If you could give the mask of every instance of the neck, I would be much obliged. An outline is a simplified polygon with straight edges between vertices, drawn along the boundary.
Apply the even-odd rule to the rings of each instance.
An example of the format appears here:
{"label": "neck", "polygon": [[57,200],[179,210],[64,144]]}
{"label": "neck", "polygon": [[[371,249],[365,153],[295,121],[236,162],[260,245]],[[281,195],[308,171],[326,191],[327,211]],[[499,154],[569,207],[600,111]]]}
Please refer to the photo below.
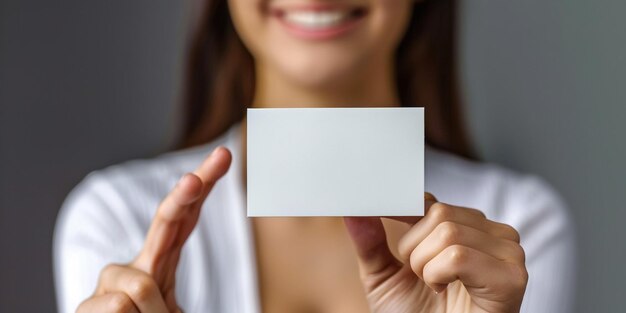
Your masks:
{"label": "neck", "polygon": [[257,108],[278,108],[297,107],[301,108],[312,107],[380,107],[399,106],[400,103],[396,88],[396,84],[392,66],[378,66],[378,68],[370,68],[351,73],[349,77],[338,77],[329,82],[305,85],[296,83],[275,71],[265,70],[263,66],[259,64],[257,71],[255,94],[252,107]]}

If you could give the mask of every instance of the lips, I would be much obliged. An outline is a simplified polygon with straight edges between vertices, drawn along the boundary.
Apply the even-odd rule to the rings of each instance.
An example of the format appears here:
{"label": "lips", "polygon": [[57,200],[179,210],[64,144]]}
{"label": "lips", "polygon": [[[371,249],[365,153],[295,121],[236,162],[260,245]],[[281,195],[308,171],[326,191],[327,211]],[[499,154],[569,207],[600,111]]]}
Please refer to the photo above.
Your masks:
{"label": "lips", "polygon": [[366,9],[362,7],[345,7],[324,5],[324,6],[317,5],[315,6],[305,6],[285,8],[273,8],[271,11],[272,15],[281,21],[284,26],[292,33],[298,36],[307,38],[320,39],[335,37],[347,32],[355,26],[367,13]]}

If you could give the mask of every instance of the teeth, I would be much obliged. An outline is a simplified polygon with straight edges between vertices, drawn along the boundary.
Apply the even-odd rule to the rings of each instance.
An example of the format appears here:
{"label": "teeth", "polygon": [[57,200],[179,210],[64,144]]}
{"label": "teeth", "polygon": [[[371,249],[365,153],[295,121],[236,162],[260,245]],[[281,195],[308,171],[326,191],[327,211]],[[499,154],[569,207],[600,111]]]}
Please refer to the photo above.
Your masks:
{"label": "teeth", "polygon": [[286,12],[284,16],[285,20],[292,23],[303,27],[317,29],[331,27],[337,25],[341,23],[349,17],[348,12],[342,11],[293,11],[291,12]]}

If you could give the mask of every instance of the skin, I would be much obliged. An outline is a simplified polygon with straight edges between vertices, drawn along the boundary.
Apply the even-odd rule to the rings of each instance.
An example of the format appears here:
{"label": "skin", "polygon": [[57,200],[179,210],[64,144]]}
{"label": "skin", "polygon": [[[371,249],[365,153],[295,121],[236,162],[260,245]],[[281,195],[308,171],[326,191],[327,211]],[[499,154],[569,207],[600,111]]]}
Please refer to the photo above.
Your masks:
{"label": "skin", "polygon": [[[523,250],[519,244],[519,234],[510,226],[488,220],[481,211],[438,202],[433,195],[425,193],[426,214],[422,217],[398,217],[390,219],[375,217],[317,218],[258,218],[253,220],[263,311],[272,312],[481,312],[500,313],[519,312],[528,278]],[[265,11],[270,6],[288,6],[302,1],[275,0],[271,1],[229,0],[232,17],[238,32],[255,59],[257,83],[253,107],[274,107],[391,106],[399,105],[393,73],[393,54],[405,30],[412,0],[369,0],[349,2],[367,7],[368,14],[356,29],[344,36],[330,40],[314,41],[289,36]],[[182,247],[198,220],[201,206],[215,184],[231,166],[231,153],[220,146],[192,173],[186,174],[160,205],[148,232],[143,249],[130,264],[111,264],[101,271],[99,283],[93,295],[79,306],[77,312],[180,312],[175,296],[175,273]]]}

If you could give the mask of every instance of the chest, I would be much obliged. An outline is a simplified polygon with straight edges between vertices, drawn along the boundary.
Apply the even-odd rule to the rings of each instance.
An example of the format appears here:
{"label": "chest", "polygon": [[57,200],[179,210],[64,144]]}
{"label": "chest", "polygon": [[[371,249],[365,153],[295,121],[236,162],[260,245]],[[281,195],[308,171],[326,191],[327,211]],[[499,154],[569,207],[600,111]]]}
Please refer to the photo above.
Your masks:
{"label": "chest", "polygon": [[[368,312],[367,301],[360,280],[356,255],[351,241],[346,231],[341,218],[260,218],[253,221],[254,226],[260,296],[263,312],[289,313],[294,312],[322,313],[345,312]],[[405,230],[401,225],[387,223],[389,247],[395,247],[399,237]]]}

